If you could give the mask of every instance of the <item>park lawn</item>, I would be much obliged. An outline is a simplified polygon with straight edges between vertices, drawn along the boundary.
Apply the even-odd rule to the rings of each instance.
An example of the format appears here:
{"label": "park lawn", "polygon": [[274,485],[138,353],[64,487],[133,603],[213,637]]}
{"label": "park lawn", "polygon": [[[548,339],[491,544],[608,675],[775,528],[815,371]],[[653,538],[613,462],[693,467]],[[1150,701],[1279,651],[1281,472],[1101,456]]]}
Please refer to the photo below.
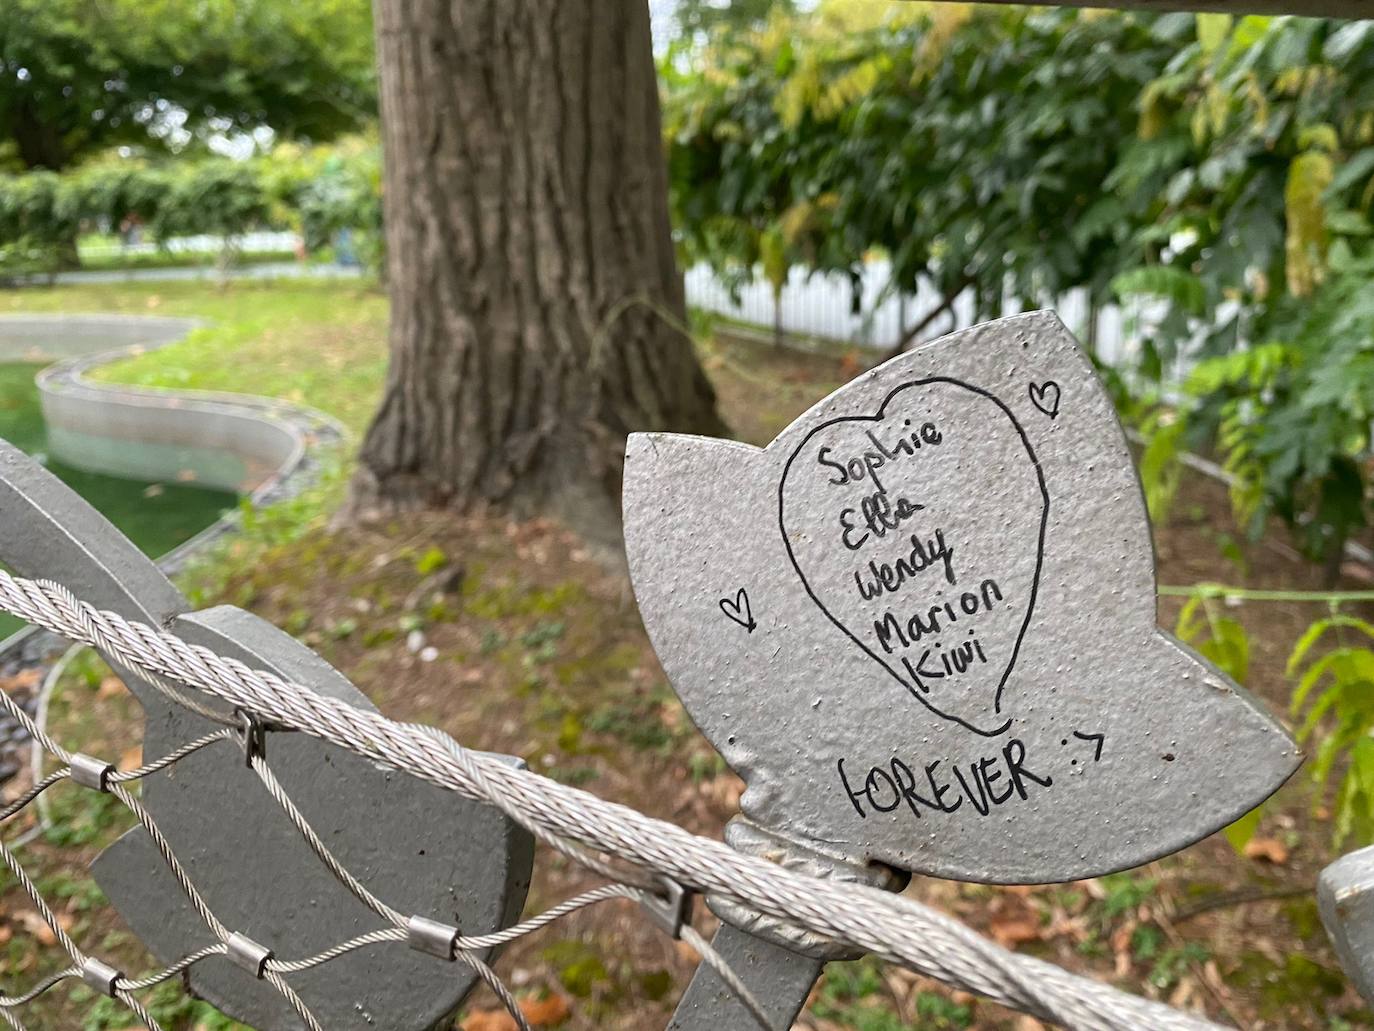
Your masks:
{"label": "park lawn", "polygon": [[[327,526],[328,507],[339,498],[340,474],[330,488],[260,517],[187,574],[183,584],[197,604],[240,604],[298,636],[346,673],[394,719],[428,721],[467,745],[522,755],[539,772],[715,837],[738,803],[740,783],[693,728],[665,682],[622,579],[595,564],[576,538],[554,524],[430,513],[343,527]],[[1318,870],[1332,855],[1329,821],[1300,774],[1265,812],[1251,855],[1237,854],[1220,835],[1143,869],[1071,885],[1021,889],[963,885],[917,878],[910,891],[1014,948],[1244,1028],[1331,1031],[1370,1025],[1321,932],[1311,891]],[[30,293],[67,310],[151,310],[218,317],[220,327],[110,370],[121,380],[298,395],[360,429],[380,388],[385,305],[357,286],[285,284],[142,291],[126,286]],[[497,967],[519,991],[570,1030],[661,1028],[694,958],[664,938],[628,904],[613,903],[583,912],[509,948]],[[832,966],[801,1025],[814,1031],[894,1031],[906,1027],[1030,1031],[1039,1025],[900,971],[865,962]],[[1313,588],[1321,577],[1275,537],[1248,547],[1236,545],[1223,490],[1207,481],[1189,480],[1157,540],[1161,583],[1227,582],[1266,588]],[[713,340],[702,345],[702,358],[720,393],[722,410],[742,438],[759,443],[863,366],[852,354],[813,355]],[[71,794],[59,813],[69,830],[28,850],[78,930],[134,970],[147,966],[85,875],[82,863],[128,822]],[[52,724],[60,741],[96,754],[124,755],[139,726],[135,705],[93,664],[83,661],[59,691]],[[1315,613],[1299,606],[1247,604],[1227,611],[1246,626],[1252,643],[1250,687],[1278,713],[1287,712],[1286,652]],[[533,913],[596,882],[561,858],[540,851],[529,909]],[[129,1018],[91,1009],[79,992],[43,1000],[34,1027],[127,1028]],[[0,918],[0,952],[22,985],[37,973],[23,925]],[[471,1031],[508,1027],[486,1013],[494,1003],[485,992],[475,995],[460,1025]],[[171,1026],[187,1031],[206,1017],[168,994],[159,1003]],[[334,341],[373,372],[321,362],[322,350]],[[423,662],[410,635],[417,629],[438,657]],[[1179,605],[1165,601],[1160,622],[1171,627]],[[12,887],[3,898],[6,914],[19,909]]]}
{"label": "park lawn", "polygon": [[340,420],[354,435],[360,435],[377,404],[385,374],[387,305],[384,294],[372,284],[331,280],[287,279],[276,281],[234,281],[227,285],[187,282],[89,284],[0,292],[0,312],[119,313],[195,317],[207,322],[179,343],[95,371],[94,378],[143,386],[244,392],[277,397],[318,408]]}

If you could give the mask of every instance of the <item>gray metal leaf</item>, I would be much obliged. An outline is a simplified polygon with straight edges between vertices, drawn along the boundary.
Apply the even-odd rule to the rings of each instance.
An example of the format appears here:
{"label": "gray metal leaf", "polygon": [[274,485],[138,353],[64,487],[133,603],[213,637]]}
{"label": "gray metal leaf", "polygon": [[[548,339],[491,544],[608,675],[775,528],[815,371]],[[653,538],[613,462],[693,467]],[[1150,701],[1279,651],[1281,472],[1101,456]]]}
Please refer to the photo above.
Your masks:
{"label": "gray metal leaf", "polygon": [[1276,790],[1301,761],[1290,736],[1241,687],[1157,627],[1154,564],[1147,514],[1126,440],[1089,360],[1055,315],[1033,312],[952,334],[865,374],[817,404],[762,449],[727,441],[663,434],[634,435],[627,452],[624,499],[627,553],[642,616],[662,663],[692,718],[748,783],[741,808],[761,825],[842,858],[974,881],[1022,883],[1077,879],[1133,866],[1179,849],[1228,824]]}

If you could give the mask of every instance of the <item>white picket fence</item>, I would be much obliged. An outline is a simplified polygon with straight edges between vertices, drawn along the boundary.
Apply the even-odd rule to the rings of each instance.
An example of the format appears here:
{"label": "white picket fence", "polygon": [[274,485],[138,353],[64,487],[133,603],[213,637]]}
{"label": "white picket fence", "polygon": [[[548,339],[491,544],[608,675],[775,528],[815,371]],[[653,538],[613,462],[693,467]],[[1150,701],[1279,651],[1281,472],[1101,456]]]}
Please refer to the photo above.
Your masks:
{"label": "white picket fence", "polygon": [[[94,243],[81,246],[81,255],[86,258],[121,257],[170,251],[176,253],[217,255],[225,247],[225,238],[217,235],[197,235],[171,238],[161,243],[145,240],[126,243]],[[242,234],[235,238],[237,247],[243,252],[292,254],[302,241],[300,235],[294,232],[254,231]]]}
{"label": "white picket fence", "polygon": [[[879,350],[891,348],[901,339],[901,326],[912,326],[941,302],[935,287],[924,283],[914,295],[890,290],[890,265],[885,259],[865,263],[858,290],[860,295],[856,313],[849,277],[831,273],[812,273],[803,267],[793,267],[776,311],[771,285],[758,276],[732,297],[729,287],[705,264],[694,265],[684,274],[688,305],[771,332],[777,318],[784,335],[844,342]],[[1093,315],[1086,291],[1079,289],[1057,298],[1042,300],[1038,306],[1054,308],[1071,330],[1107,365],[1122,369],[1133,367],[1140,351],[1141,328],[1161,313],[1156,305],[1103,306],[1096,311],[1095,326],[1088,326]],[[975,316],[972,292],[960,296],[953,306],[953,325],[945,315],[931,324],[924,336],[931,337],[974,324]],[[1181,357],[1169,377],[1176,383],[1191,364]],[[1000,314],[1013,314],[1024,306],[1008,297]]]}

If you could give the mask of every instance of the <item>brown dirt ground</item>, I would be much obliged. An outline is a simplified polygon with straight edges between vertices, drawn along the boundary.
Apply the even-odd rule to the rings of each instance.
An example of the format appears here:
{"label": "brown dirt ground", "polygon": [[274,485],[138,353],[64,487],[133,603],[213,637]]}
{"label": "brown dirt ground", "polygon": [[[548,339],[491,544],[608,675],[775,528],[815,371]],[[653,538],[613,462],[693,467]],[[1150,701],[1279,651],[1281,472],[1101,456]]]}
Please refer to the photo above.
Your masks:
{"label": "brown dirt ground", "polygon": [[[316,531],[289,547],[253,554],[215,598],[243,605],[300,637],[346,673],[391,717],[437,725],[468,746],[523,755],[534,770],[717,838],[735,808],[741,785],[696,732],[674,698],[646,639],[625,581],[594,563],[579,541],[553,524],[427,514],[367,526]],[[1341,977],[1316,915],[1311,889],[1318,871],[1331,857],[1330,826],[1301,773],[1266,811],[1259,832],[1269,858],[1239,856],[1219,834],[1140,871],[1073,885],[1028,889],[987,887],[918,879],[908,891],[1020,950],[1245,1028],[1336,1029],[1369,1022]],[[629,905],[617,901],[575,915],[509,948],[497,967],[512,985],[571,1030],[661,1028],[696,962],[690,950],[667,940]],[[1192,476],[1156,537],[1161,584],[1222,581],[1256,587],[1317,587],[1319,574],[1283,544],[1282,534],[1243,548],[1240,563],[1224,557],[1222,545],[1235,535],[1223,489]],[[799,1026],[816,1030],[886,1031],[906,1026],[1027,1030],[1039,1026],[989,1003],[952,995],[927,980],[868,964],[832,973]],[[809,355],[716,344],[705,355],[727,416],[743,438],[763,443],[793,417],[861,368],[852,357]],[[1255,603],[1228,609],[1248,630],[1252,648],[1250,686],[1277,713],[1286,714],[1289,689],[1283,667],[1292,644],[1318,612],[1311,606]],[[527,911],[536,912],[598,881],[541,849]],[[459,1026],[474,1031],[506,1027],[484,992],[472,998]],[[128,705],[112,695],[85,710],[96,728],[117,716],[98,707]],[[439,657],[423,662],[405,640],[415,626]],[[96,904],[78,917],[103,933],[117,926]],[[0,933],[23,934],[9,893]],[[1179,605],[1161,601],[1161,624],[1172,628]]]}

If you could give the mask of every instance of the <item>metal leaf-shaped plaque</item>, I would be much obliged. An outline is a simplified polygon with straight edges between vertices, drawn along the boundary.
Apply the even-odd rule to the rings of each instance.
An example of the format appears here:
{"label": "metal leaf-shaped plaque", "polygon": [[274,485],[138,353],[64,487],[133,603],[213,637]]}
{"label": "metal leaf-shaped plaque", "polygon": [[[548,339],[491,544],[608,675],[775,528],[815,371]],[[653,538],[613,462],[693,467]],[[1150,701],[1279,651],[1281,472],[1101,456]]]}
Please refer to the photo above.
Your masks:
{"label": "metal leaf-shaped plaque", "polygon": [[1055,315],[1033,312],[956,333],[884,364],[819,402],[764,449],[698,437],[643,433],[630,439],[624,489],[627,552],[643,619],[667,672],[692,717],[749,785],[741,808],[762,827],[846,859],[977,881],[1021,883],[1076,879],[1130,867],[1182,848],[1234,820],[1275,790],[1296,769],[1300,754],[1284,730],[1233,681],[1156,627],[1154,563],[1147,515],[1126,440],[1090,362]]}

